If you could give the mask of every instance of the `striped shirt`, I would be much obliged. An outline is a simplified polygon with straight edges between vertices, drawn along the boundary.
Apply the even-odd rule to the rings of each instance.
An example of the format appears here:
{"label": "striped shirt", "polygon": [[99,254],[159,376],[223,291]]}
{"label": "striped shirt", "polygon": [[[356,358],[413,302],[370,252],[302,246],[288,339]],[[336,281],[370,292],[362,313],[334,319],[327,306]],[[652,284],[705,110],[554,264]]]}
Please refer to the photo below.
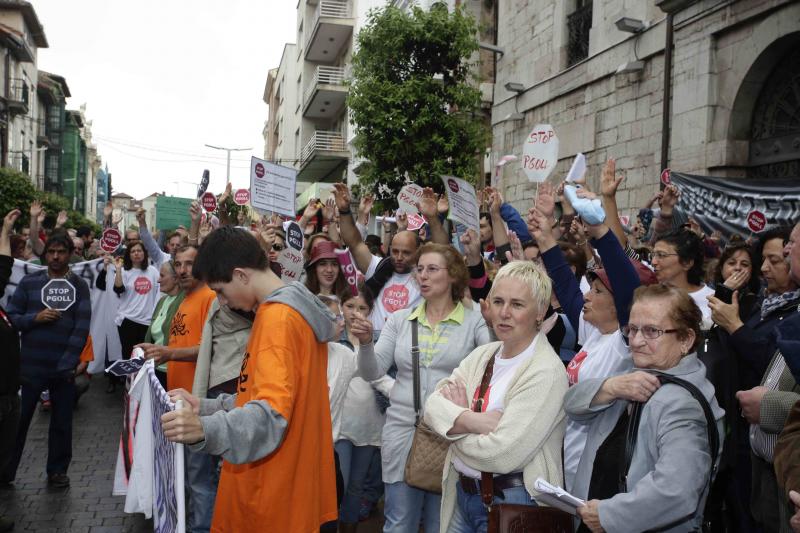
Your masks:
{"label": "striped shirt", "polygon": [[448,344],[451,334],[456,330],[454,326],[458,326],[462,324],[464,320],[464,308],[461,302],[458,302],[456,306],[445,319],[442,320],[432,327],[428,321],[426,315],[426,302],[424,299],[422,303],[415,308],[408,318],[409,321],[417,319],[420,327],[418,329],[418,336],[420,355],[420,364],[426,367],[430,364],[436,354],[440,352],[443,347]]}
{"label": "striped shirt", "polygon": [[[779,434],[775,433],[769,434],[763,431],[757,423],[750,426],[749,438],[751,447],[755,455],[771,463],[773,462],[774,450]],[[772,364],[767,371],[765,380],[763,384],[769,391],[773,391],[777,390],[780,378],[786,367],[785,359],[780,356],[773,358]]]}
{"label": "striped shirt", "polygon": [[45,269],[25,276],[21,279],[8,305],[7,312],[12,322],[21,333],[21,375],[25,377],[46,376],[72,370],[78,365],[80,356],[88,337],[91,318],[91,304],[89,290],[85,281],[71,271],[65,278],[76,288],[76,301],[68,310],[62,311],[60,319],[44,323],[35,323],[35,316],[45,308],[41,295],[44,285],[49,281],[48,270]]}

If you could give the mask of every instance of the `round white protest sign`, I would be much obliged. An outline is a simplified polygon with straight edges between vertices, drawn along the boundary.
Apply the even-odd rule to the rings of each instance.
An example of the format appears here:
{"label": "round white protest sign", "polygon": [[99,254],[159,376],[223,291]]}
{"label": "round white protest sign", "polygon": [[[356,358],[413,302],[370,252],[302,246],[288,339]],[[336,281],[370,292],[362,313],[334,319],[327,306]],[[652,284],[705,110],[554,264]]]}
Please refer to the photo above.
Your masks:
{"label": "round white protest sign", "polygon": [[552,126],[548,124],[537,124],[525,140],[523,148],[522,168],[530,182],[542,182],[546,180],[554,168],[558,160],[559,140]]}
{"label": "round white protest sign", "polygon": [[398,212],[410,214],[417,214],[418,210],[416,204],[420,202],[422,196],[423,188],[415,184],[408,184],[401,189],[397,197],[398,205]]}

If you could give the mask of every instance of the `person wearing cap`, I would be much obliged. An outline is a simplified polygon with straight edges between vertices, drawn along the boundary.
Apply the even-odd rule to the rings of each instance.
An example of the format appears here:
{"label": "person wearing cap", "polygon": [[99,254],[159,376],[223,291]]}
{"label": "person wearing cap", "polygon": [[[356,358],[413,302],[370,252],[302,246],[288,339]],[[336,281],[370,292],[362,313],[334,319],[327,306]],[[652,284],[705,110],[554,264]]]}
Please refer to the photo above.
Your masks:
{"label": "person wearing cap", "polygon": [[[529,216],[529,228],[540,247],[542,259],[551,278],[559,302],[573,327],[579,332],[578,344],[582,347],[569,363],[567,370],[570,385],[592,378],[602,378],[631,369],[633,365],[627,342],[620,330],[628,321],[629,311],[635,289],[641,285],[650,285],[657,281],[654,273],[642,263],[629,259],[619,241],[604,223],[587,226],[592,246],[598,251],[604,267],[586,273],[591,289],[582,295],[579,284],[552,233],[554,201],[552,185],[540,186],[538,201]],[[574,421],[568,421],[564,444],[564,471],[566,489],[570,490],[587,437],[587,427]]]}
{"label": "person wearing cap", "polygon": [[306,265],[306,278],[305,283],[310,292],[316,295],[323,295],[338,298],[343,291],[348,290],[348,285],[341,271],[335,250],[337,246],[333,241],[318,239],[312,246],[309,259]]}

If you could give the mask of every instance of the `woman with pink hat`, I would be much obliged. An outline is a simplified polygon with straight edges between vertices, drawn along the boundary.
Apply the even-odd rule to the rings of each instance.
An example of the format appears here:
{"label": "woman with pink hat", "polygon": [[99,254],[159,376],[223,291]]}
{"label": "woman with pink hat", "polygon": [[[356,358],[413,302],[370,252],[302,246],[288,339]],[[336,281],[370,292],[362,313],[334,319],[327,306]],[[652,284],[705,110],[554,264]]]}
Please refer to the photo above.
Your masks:
{"label": "woman with pink hat", "polygon": [[313,293],[339,298],[342,292],[348,290],[348,285],[341,271],[335,251],[338,246],[330,240],[318,239],[312,246],[309,259],[306,265],[306,287]]}

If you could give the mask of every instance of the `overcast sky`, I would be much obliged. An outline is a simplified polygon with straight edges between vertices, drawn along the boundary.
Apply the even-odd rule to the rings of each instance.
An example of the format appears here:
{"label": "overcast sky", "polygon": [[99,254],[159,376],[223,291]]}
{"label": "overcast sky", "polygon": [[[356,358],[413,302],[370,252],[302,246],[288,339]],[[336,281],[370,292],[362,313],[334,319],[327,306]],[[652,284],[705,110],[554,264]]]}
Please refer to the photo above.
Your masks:
{"label": "overcast sky", "polygon": [[249,155],[263,156],[262,128],[268,112],[262,97],[268,70],[278,66],[285,42],[295,41],[296,0],[139,0],[135,2],[112,0],[32,0],[49,42],[49,48],[39,50],[38,68],[64,76],[72,95],[67,101],[67,108],[76,109],[84,102],[98,151],[111,172],[114,192],[125,192],[139,199],[154,192],[191,197],[205,167],[211,171],[211,191],[221,193],[225,183],[225,152],[204,148],[204,144],[232,147],[252,148],[252,152],[232,153],[231,176],[235,188],[249,185]]}

